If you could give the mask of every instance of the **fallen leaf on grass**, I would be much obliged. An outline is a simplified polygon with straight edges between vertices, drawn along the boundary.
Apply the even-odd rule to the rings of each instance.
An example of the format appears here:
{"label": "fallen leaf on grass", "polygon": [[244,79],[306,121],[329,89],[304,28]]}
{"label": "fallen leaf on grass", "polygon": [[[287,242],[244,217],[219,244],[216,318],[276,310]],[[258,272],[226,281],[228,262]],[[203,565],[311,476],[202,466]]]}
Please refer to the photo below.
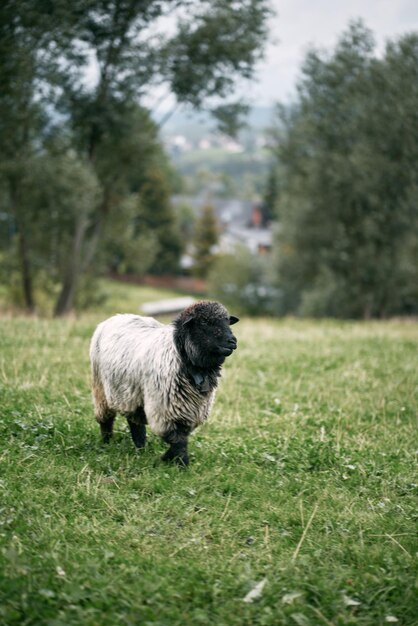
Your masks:
{"label": "fallen leaf on grass", "polygon": [[43,597],[48,599],[51,598],[51,599],[55,597],[55,592],[49,589],[40,589],[38,593]]}
{"label": "fallen leaf on grass", "polygon": [[350,597],[345,594],[342,594],[343,601],[346,607],[347,606],[360,606],[361,604],[361,602],[355,599]]}
{"label": "fallen leaf on grass", "polygon": [[276,462],[276,461],[275,457],[267,453],[264,453],[263,456],[263,458],[271,462]]}
{"label": "fallen leaf on grass", "polygon": [[292,604],[296,599],[300,598],[303,594],[300,592],[292,592],[285,594],[282,598],[282,602],[285,604]]}
{"label": "fallen leaf on grass", "polygon": [[293,613],[295,614],[291,614],[291,618],[295,621],[298,626],[309,626],[310,622],[306,616],[304,614],[300,613]]}
{"label": "fallen leaf on grass", "polygon": [[247,603],[251,603],[261,597],[264,587],[267,581],[267,578],[264,578],[251,589],[243,599],[243,601]]}

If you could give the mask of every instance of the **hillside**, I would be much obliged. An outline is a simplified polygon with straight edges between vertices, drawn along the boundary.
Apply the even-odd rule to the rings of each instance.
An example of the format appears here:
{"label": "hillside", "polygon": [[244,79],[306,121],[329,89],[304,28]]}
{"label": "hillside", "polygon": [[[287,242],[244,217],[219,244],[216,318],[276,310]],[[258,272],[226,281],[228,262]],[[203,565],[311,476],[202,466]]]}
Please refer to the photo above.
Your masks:
{"label": "hillside", "polygon": [[253,199],[261,194],[265,183],[269,163],[271,159],[268,148],[268,129],[272,122],[273,109],[269,107],[253,107],[246,118],[246,124],[235,139],[218,134],[214,122],[207,113],[175,112],[162,127],[162,138],[174,167],[184,177],[185,191],[191,194],[206,192],[216,196],[232,196],[247,199]]}

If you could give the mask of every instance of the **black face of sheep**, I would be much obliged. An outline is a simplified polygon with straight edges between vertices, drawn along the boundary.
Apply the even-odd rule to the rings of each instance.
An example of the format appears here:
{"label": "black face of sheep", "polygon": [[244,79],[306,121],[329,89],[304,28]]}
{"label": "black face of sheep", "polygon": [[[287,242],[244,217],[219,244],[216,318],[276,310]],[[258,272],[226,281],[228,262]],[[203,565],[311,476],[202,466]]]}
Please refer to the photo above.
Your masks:
{"label": "black face of sheep", "polygon": [[237,347],[237,340],[229,327],[239,321],[237,317],[229,315],[224,307],[216,302],[200,302],[185,309],[174,321],[175,327],[174,340],[181,355],[191,366],[202,370],[219,369],[225,360]]}

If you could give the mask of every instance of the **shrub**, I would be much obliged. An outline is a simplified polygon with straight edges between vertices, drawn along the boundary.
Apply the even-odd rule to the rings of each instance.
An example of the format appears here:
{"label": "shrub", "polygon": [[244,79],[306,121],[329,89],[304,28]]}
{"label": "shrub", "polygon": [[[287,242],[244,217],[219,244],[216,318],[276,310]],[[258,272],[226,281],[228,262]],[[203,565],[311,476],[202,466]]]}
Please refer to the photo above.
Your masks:
{"label": "shrub", "polygon": [[235,313],[253,315],[268,315],[275,314],[278,310],[279,292],[273,285],[270,275],[270,256],[258,256],[253,254],[243,246],[238,246],[233,253],[218,256],[209,275],[209,296],[221,301]]}

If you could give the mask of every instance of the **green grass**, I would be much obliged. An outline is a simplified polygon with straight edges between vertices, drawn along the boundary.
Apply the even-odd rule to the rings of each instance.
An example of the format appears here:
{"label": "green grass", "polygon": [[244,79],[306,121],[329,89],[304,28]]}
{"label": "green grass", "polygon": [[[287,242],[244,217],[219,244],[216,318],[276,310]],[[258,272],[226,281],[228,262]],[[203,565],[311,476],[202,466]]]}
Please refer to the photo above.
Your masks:
{"label": "green grass", "polygon": [[[238,625],[410,625],[416,623],[416,520],[417,380],[418,325],[410,322],[356,323],[244,320],[235,327],[240,349],[227,362],[211,420],[190,439],[191,465],[187,471],[158,461],[165,446],[151,434],[145,452],[136,453],[121,417],[113,443],[103,447],[92,414],[89,387],[88,342],[96,322],[113,311],[109,301],[105,312],[67,320],[3,319],[0,323],[0,442],[0,621],[1,625],[100,626],[213,624]],[[145,294],[140,288],[120,289],[113,305],[120,310],[134,310]],[[248,592],[264,580],[261,595],[250,604],[242,601]]]}

